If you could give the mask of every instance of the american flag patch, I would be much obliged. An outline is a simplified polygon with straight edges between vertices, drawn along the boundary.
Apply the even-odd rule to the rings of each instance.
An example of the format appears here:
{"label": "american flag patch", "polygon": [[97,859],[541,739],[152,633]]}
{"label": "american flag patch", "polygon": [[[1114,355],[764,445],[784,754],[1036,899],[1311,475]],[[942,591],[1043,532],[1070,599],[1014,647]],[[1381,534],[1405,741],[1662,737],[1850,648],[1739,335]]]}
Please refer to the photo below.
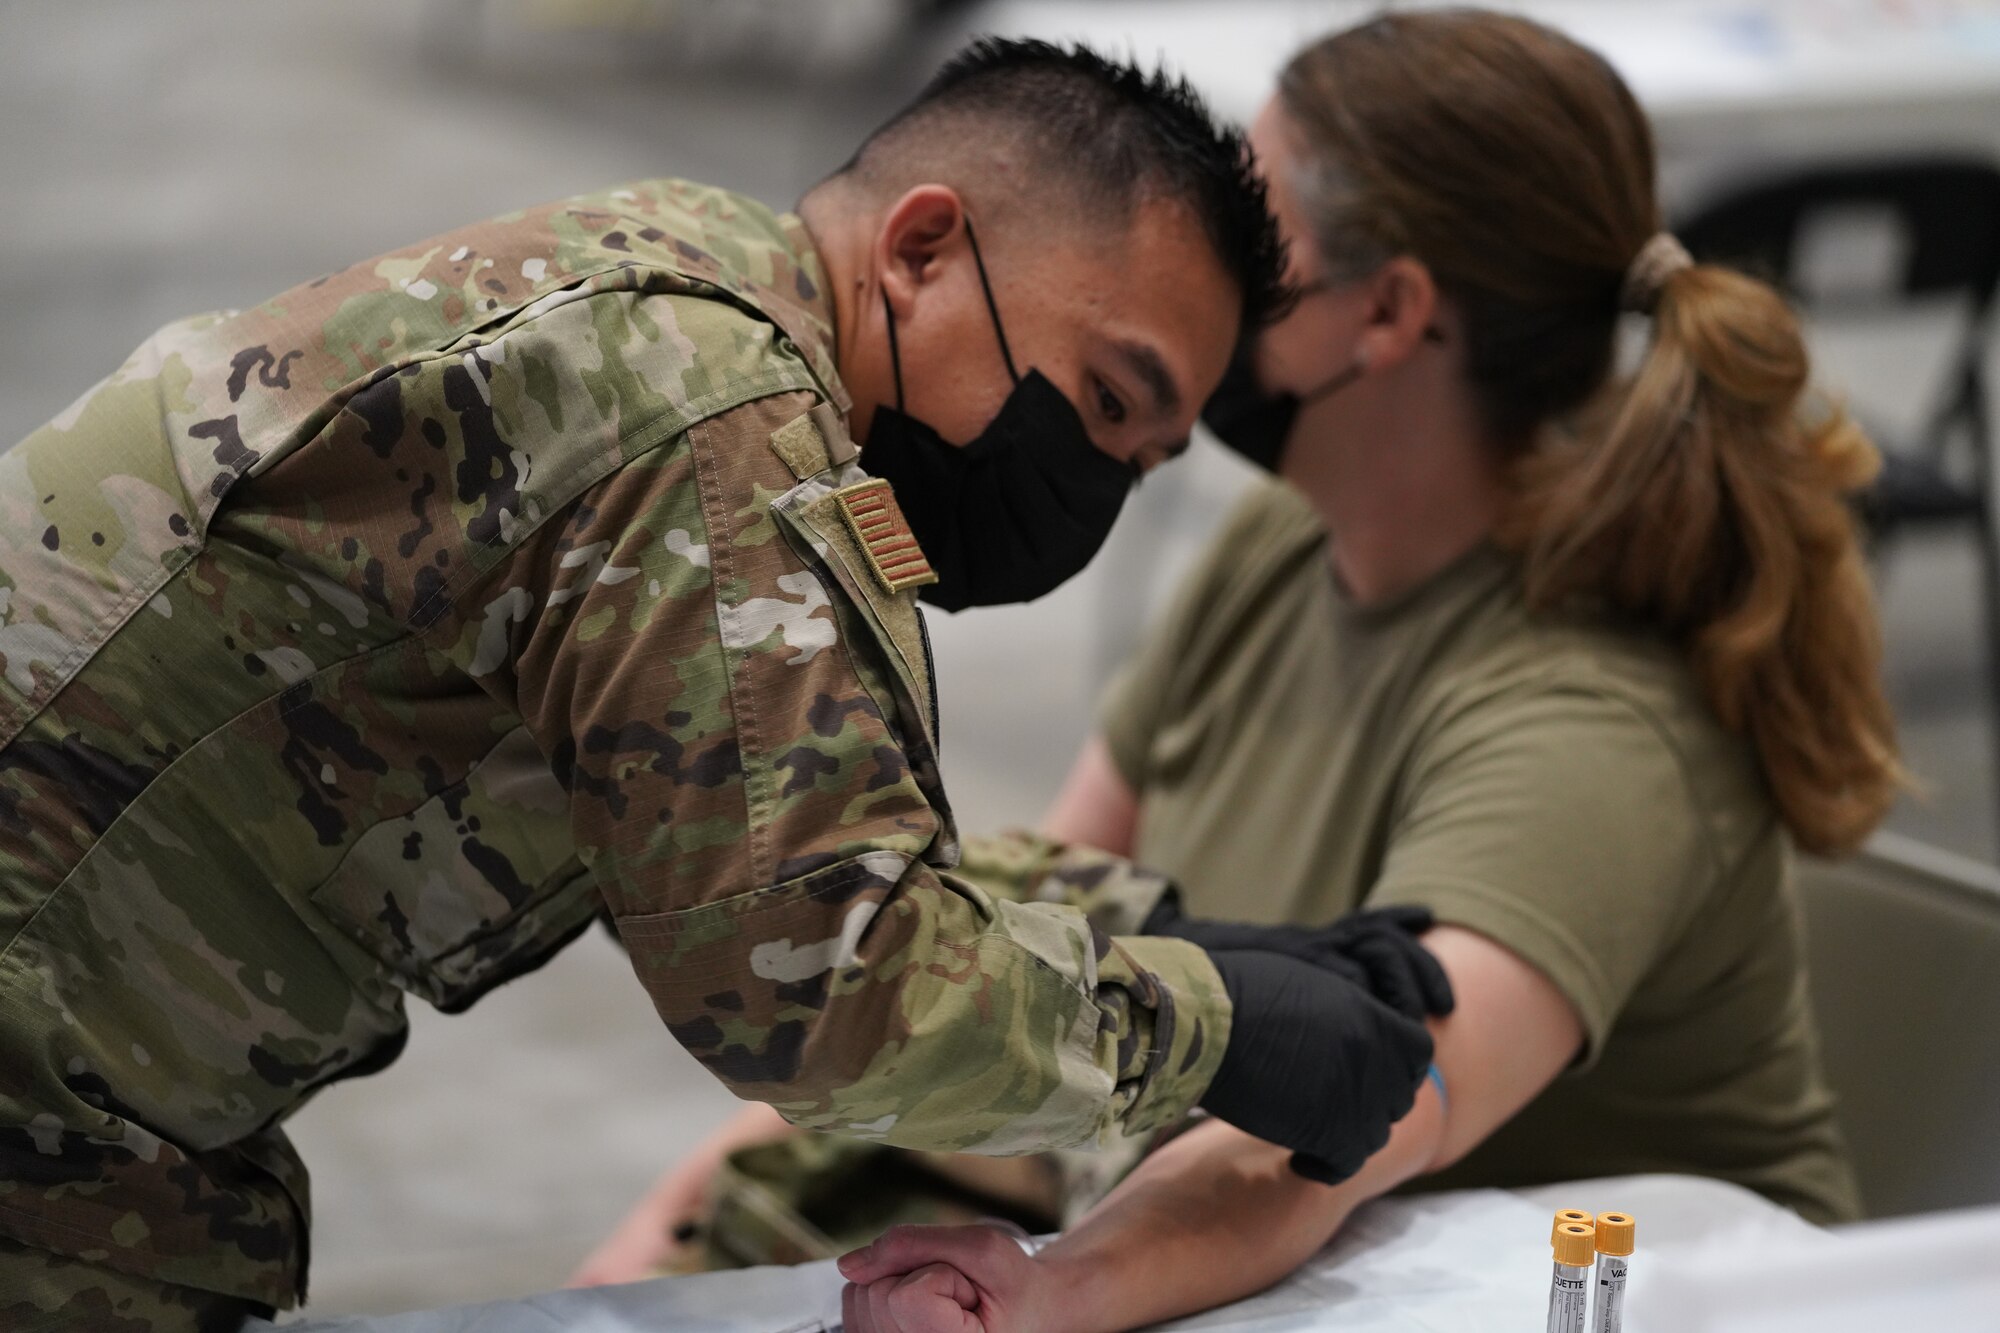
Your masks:
{"label": "american flag patch", "polygon": [[843,488],[833,494],[845,520],[860,545],[877,580],[892,593],[939,581],[913,534],[888,482],[878,478]]}

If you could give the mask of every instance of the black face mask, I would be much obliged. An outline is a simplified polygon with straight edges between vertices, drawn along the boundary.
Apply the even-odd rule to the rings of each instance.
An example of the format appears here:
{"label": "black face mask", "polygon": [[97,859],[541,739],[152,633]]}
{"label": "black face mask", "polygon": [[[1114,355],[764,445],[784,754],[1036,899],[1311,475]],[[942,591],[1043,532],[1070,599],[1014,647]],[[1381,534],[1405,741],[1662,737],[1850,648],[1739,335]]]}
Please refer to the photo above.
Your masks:
{"label": "black face mask", "polygon": [[905,412],[895,320],[884,295],[898,406],[877,408],[864,448],[863,466],[889,482],[939,581],[919,589],[922,599],[947,610],[1030,601],[1049,592],[1084,568],[1105,540],[1136,477],[1137,467],[1110,457],[1093,444],[1078,412],[1062,392],[1033,368],[1024,378],[1016,370],[969,221],[967,233],[1001,352],[1014,386],[995,419],[973,440],[960,448]]}
{"label": "black face mask", "polygon": [[1245,339],[1239,346],[1223,379],[1203,408],[1202,420],[1221,442],[1251,462],[1274,474],[1279,471],[1287,440],[1301,407],[1347,387],[1365,373],[1365,364],[1359,360],[1304,395],[1266,393],[1259,387],[1255,371],[1253,339]]}
{"label": "black face mask", "polygon": [[[1366,362],[1360,358],[1303,395],[1266,393],[1259,386],[1255,370],[1255,335],[1242,339],[1220,384],[1204,406],[1201,419],[1224,444],[1254,464],[1274,474],[1280,469],[1286,443],[1301,408],[1346,388],[1366,373]],[[1441,344],[1446,340],[1441,329],[1433,325],[1422,330],[1425,342]],[[1324,280],[1300,288],[1300,296],[1309,296],[1329,288]]]}

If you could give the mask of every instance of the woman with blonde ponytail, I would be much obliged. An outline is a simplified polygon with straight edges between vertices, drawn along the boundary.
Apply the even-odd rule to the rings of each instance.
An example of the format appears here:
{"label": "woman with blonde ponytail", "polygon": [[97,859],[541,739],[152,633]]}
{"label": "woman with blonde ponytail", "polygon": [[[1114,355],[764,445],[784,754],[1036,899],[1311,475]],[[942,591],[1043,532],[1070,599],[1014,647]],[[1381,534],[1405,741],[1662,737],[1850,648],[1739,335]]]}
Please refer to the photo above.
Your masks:
{"label": "woman with blonde ponytail", "polygon": [[[1051,836],[1131,855],[1176,877],[1194,916],[1327,922],[1367,905],[1427,908],[1438,924],[1423,939],[1451,977],[1457,1008],[1434,1021],[1435,1076],[1360,1174],[1332,1187],[1301,1179],[1278,1150],[1210,1121],[1158,1149],[1081,1222],[1035,1257],[982,1228],[901,1229],[848,1259],[850,1330],[1115,1330],[1204,1308],[1267,1286],[1321,1246],[1359,1203],[1396,1187],[1514,1186],[1650,1170],[1736,1181],[1822,1223],[1855,1216],[1859,1207],[1816,1054],[1789,864],[1795,848],[1831,855],[1854,849],[1883,818],[1901,781],[1868,583],[1845,497],[1875,470],[1873,448],[1837,410],[1808,398],[1809,364],[1793,314],[1767,285],[1693,260],[1661,226],[1651,132],[1631,93],[1598,55],[1521,18],[1466,10],[1386,14],[1293,57],[1251,135],[1290,249],[1298,304],[1248,348],[1205,415],[1225,442],[1278,475],[1241,504],[1148,646],[1119,681],[1048,822]],[[1621,325],[1642,347],[1619,368]]]}

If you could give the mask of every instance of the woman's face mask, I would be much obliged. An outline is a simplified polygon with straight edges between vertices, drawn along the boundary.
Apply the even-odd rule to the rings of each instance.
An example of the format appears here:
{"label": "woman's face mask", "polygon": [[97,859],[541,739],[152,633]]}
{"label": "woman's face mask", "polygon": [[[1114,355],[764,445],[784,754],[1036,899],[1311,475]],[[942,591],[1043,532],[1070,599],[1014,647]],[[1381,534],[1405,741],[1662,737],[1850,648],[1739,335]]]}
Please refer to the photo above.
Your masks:
{"label": "woman's face mask", "polygon": [[1356,381],[1365,373],[1366,362],[1359,358],[1305,394],[1267,393],[1259,387],[1255,365],[1255,338],[1246,338],[1239,346],[1226,375],[1203,409],[1202,420],[1221,442],[1251,462],[1274,474],[1280,471],[1285,445],[1302,406],[1330,396]]}
{"label": "woman's face mask", "polygon": [[[1221,382],[1204,407],[1201,418],[1220,441],[1248,460],[1274,474],[1280,471],[1288,438],[1303,406],[1328,398],[1355,383],[1367,373],[1368,363],[1358,347],[1350,362],[1304,393],[1268,392],[1260,387],[1256,371],[1255,334],[1242,340]],[[1422,331],[1425,342],[1442,343],[1445,336],[1435,325]],[[1301,297],[1309,297],[1327,289],[1326,283],[1302,288]]]}
{"label": "woman's face mask", "polygon": [[1094,445],[1078,412],[1062,392],[1032,367],[1025,377],[1017,372],[969,220],[967,234],[1000,350],[1014,387],[993,420],[970,443],[955,447],[928,425],[906,414],[894,313],[884,296],[897,398],[896,408],[878,407],[863,450],[867,471],[888,481],[939,579],[919,592],[920,597],[947,610],[1034,600],[1081,571],[1104,542],[1138,473],[1138,466],[1112,458]]}

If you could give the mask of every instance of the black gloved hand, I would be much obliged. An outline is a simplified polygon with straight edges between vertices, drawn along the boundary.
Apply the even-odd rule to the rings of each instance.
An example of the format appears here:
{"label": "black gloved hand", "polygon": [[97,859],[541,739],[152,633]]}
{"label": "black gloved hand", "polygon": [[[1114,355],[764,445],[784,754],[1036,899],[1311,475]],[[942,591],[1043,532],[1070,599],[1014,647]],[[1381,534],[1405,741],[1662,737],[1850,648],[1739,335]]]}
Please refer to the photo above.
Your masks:
{"label": "black gloved hand", "polygon": [[1140,932],[1189,940],[1207,951],[1247,949],[1284,954],[1323,967],[1355,983],[1405,1017],[1419,1019],[1451,1013],[1455,1002],[1447,976],[1435,957],[1415,937],[1434,925],[1433,913],[1420,906],[1398,906],[1355,912],[1327,926],[1258,925],[1188,918],[1182,914],[1177,893],[1169,892],[1147,919]]}
{"label": "black gloved hand", "polygon": [[1333,1185],[1353,1175],[1387,1140],[1392,1126],[1410,1110],[1430,1064],[1434,1044],[1425,1026],[1376,1000],[1360,985],[1315,964],[1279,953],[1226,949],[1209,952],[1234,1006],[1231,1033],[1218,1073],[1199,1104],[1210,1113],[1259,1138],[1295,1150],[1290,1164],[1299,1175]]}

